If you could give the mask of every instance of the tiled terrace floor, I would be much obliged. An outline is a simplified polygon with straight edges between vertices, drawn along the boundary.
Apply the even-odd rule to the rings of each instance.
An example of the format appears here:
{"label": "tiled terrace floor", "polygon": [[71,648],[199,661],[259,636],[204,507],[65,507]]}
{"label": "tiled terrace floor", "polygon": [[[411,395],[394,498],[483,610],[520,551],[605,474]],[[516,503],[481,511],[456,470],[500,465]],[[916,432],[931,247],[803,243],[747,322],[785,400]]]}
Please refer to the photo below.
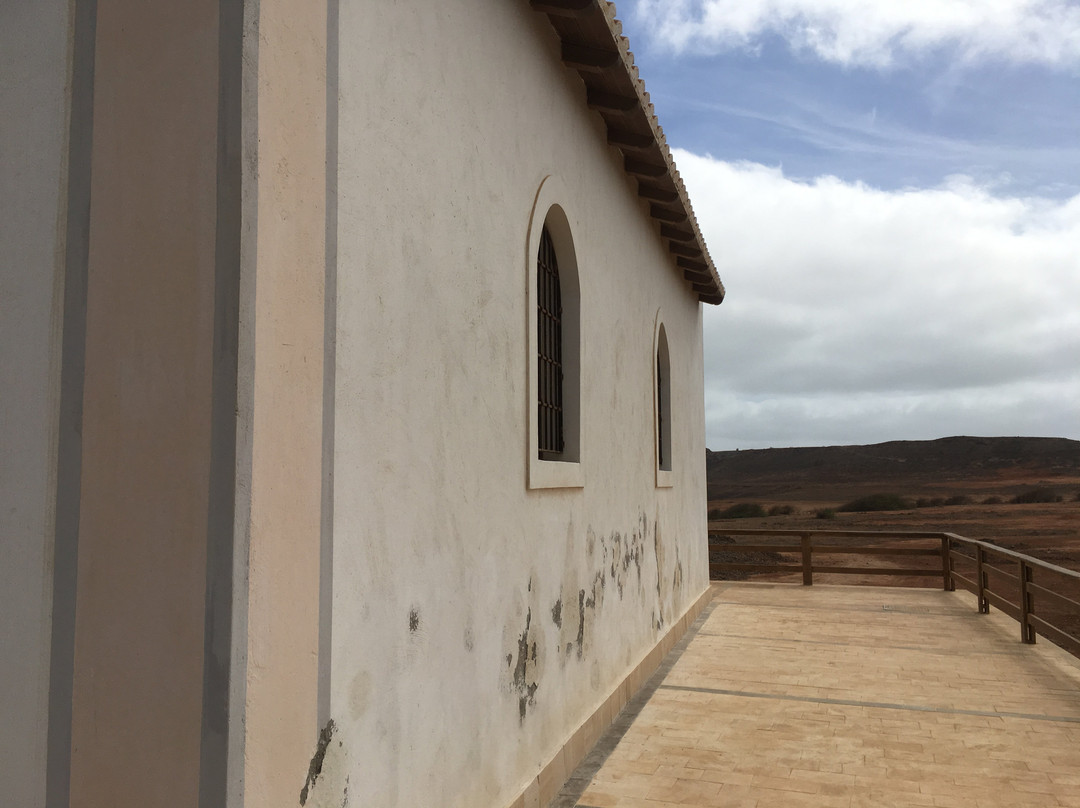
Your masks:
{"label": "tiled terrace floor", "polygon": [[979,616],[971,594],[911,589],[730,583],[716,585],[715,599],[646,688],[582,764],[552,806],[563,808],[669,808],[676,806],[822,806],[971,806],[1080,806],[1080,662],[1041,638],[1035,647],[1020,644],[1018,624],[999,612]]}

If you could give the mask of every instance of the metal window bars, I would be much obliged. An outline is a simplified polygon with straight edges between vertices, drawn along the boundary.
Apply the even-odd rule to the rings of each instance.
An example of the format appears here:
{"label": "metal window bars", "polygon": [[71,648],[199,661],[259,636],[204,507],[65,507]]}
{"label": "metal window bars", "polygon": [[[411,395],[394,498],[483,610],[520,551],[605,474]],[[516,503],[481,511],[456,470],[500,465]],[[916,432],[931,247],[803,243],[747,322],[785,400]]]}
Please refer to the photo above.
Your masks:
{"label": "metal window bars", "polygon": [[660,469],[666,469],[664,454],[665,431],[664,392],[664,382],[661,355],[658,349],[656,358],[657,364],[657,430],[658,452],[658,465]]}
{"label": "metal window bars", "polygon": [[563,404],[562,327],[561,292],[557,260],[554,245],[546,226],[542,231],[537,261],[537,334],[538,356],[538,450],[540,459],[558,459],[565,449]]}

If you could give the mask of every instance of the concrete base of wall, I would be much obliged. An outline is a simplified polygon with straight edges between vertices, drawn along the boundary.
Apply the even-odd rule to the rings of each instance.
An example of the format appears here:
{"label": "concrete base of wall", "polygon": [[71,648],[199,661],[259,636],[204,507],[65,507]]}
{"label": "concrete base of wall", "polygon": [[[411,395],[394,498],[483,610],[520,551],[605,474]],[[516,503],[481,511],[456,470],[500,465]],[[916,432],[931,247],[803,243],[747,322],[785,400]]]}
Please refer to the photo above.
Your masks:
{"label": "concrete base of wall", "polygon": [[589,716],[558,750],[554,756],[527,785],[523,791],[507,808],[542,808],[559,794],[560,789],[634,695],[645,685],[664,659],[712,599],[716,590],[710,584],[658,642],[619,684],[593,714]]}

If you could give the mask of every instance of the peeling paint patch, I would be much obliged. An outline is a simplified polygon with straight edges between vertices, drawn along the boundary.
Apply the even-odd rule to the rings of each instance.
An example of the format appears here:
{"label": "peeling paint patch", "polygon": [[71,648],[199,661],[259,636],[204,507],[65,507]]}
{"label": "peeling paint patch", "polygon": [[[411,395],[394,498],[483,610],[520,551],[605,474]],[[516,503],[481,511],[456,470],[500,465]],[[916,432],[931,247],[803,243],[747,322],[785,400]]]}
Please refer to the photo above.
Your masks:
{"label": "peeling paint patch", "polygon": [[[538,676],[542,662],[538,648],[538,637],[542,635],[532,630],[531,606],[526,614],[525,628],[517,638],[517,655],[512,674],[512,688],[518,693],[519,709],[519,719],[523,722],[530,706],[535,705],[535,695],[539,686]],[[509,663],[513,658],[513,654],[507,656]]]}
{"label": "peeling paint patch", "polygon": [[553,622],[557,628],[562,628],[562,600],[560,597],[553,606],[551,612]]}
{"label": "peeling paint patch", "polygon": [[420,615],[418,609],[414,607],[410,610],[408,618],[409,632],[414,633],[420,628]]}
{"label": "peeling paint patch", "polygon": [[316,751],[309,767],[308,777],[300,796],[300,805],[309,808],[348,808],[350,797],[350,775],[349,755],[335,721],[330,720],[320,733]]}
{"label": "peeling paint patch", "polygon": [[309,764],[309,769],[306,781],[300,793],[300,805],[304,806],[307,801],[310,789],[314,786],[319,776],[321,775],[326,754],[336,728],[334,720],[330,719],[320,732],[315,752]]}

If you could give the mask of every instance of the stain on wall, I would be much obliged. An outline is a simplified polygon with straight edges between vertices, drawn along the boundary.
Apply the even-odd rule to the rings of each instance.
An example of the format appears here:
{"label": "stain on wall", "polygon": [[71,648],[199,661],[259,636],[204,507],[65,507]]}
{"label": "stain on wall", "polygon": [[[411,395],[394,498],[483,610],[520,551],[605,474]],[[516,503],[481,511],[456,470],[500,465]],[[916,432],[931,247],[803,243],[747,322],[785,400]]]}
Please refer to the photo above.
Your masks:
{"label": "stain on wall", "polygon": [[[577,658],[581,659],[583,655],[585,614],[585,590],[581,589],[578,593],[578,626],[576,640]],[[595,606],[595,601],[593,601],[593,606]]]}
{"label": "stain on wall", "polygon": [[[575,587],[575,583],[579,578],[579,570],[568,575],[568,580],[563,582],[560,596],[552,610],[553,622],[559,631],[555,649],[563,666],[569,658],[583,659],[590,651],[593,626],[597,613],[603,603],[607,577],[606,567],[592,573],[592,577],[586,587]],[[556,605],[558,609],[558,620],[556,620]]]}
{"label": "stain on wall", "polygon": [[630,583],[631,574],[636,574],[638,585],[642,582],[641,562],[647,526],[640,525],[626,535],[619,531],[615,531],[601,541],[605,554],[609,556],[608,569],[611,580],[617,589],[620,599],[624,598],[626,586]]}
{"label": "stain on wall", "polygon": [[655,618],[657,630],[661,630],[664,624],[663,605],[665,600],[662,583],[665,577],[663,573],[664,565],[664,548],[661,538],[661,532],[659,520],[657,520],[654,526],[653,536],[654,538],[654,551],[657,574],[656,582],[657,604],[658,613]]}
{"label": "stain on wall", "polygon": [[653,542],[656,565],[656,591],[657,605],[654,617],[657,630],[662,630],[664,626],[674,615],[683,588],[684,570],[678,541],[672,542],[675,557],[673,561],[668,557],[670,548],[664,540],[658,507],[653,532]]}
{"label": "stain on wall", "polygon": [[349,714],[353,721],[359,720],[367,711],[371,701],[372,677],[367,671],[360,671],[354,676],[349,688],[349,695],[348,704]]}

